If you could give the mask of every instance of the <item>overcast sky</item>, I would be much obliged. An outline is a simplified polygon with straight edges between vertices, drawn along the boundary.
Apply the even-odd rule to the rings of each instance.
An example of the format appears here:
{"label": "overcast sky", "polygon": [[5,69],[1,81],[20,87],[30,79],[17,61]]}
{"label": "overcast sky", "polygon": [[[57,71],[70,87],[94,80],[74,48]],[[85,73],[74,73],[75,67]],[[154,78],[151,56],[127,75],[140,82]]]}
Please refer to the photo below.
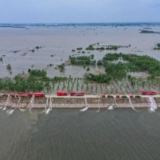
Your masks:
{"label": "overcast sky", "polygon": [[59,23],[74,22],[78,23],[85,22],[160,22],[160,0],[0,0],[0,23],[43,23],[41,22],[48,23]]}

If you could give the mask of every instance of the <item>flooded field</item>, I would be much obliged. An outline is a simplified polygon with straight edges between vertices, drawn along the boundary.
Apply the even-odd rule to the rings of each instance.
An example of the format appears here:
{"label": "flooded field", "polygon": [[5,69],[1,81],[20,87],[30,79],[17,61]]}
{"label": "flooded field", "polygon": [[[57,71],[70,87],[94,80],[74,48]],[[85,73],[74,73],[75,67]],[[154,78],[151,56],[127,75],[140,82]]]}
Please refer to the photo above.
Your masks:
{"label": "flooded field", "polygon": [[[160,56],[158,51],[153,50],[156,44],[160,42],[160,34],[144,34],[140,33],[140,29],[144,29],[144,26],[120,26],[116,27],[106,26],[60,26],[56,27],[39,27],[17,28],[0,28],[0,55],[3,59],[3,62],[0,62],[0,77],[7,77],[5,76],[13,77],[17,74],[23,73],[27,73],[29,68],[39,69],[43,69],[47,70],[49,77],[60,76],[67,76],[78,77],[82,78],[86,72],[86,68],[74,66],[65,66],[65,72],[62,73],[55,69],[56,66],[63,63],[67,61],[70,55],[89,55],[94,54],[95,61],[101,59],[107,53],[123,52],[124,53],[135,53],[141,55],[148,55],[160,60]],[[98,43],[105,45],[125,45],[123,46],[132,45],[128,48],[121,48],[116,51],[93,51],[88,53],[85,49],[88,45]],[[103,67],[92,66],[94,67],[90,67],[90,72],[93,73],[97,71],[105,72],[104,71]],[[72,52],[72,49],[77,49],[75,48],[82,47],[85,52],[84,54],[76,52]],[[7,71],[6,67],[9,63],[12,68],[12,75]],[[160,31],[160,26],[151,26],[152,30],[156,31]],[[43,47],[38,49],[34,48],[37,46]],[[50,64],[54,65],[51,67],[46,67]],[[34,49],[34,53],[32,50]]]}

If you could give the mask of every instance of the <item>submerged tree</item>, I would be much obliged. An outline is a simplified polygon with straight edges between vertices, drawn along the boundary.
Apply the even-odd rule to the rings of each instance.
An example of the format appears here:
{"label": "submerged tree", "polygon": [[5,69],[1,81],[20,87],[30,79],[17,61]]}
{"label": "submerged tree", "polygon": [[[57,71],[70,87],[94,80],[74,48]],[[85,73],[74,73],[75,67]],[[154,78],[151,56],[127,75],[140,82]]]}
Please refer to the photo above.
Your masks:
{"label": "submerged tree", "polygon": [[0,61],[1,62],[3,62],[3,58],[1,56]]}
{"label": "submerged tree", "polygon": [[10,64],[9,63],[6,67],[7,70],[10,71],[12,70],[10,69],[12,69]]}

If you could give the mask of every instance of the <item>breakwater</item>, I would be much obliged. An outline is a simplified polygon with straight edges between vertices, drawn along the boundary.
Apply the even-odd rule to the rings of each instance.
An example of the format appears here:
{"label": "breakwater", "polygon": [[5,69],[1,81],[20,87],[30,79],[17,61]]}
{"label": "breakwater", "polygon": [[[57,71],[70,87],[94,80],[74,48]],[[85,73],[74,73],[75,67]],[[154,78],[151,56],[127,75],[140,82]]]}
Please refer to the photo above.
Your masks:
{"label": "breakwater", "polygon": [[146,96],[134,97],[130,98],[130,96],[121,96],[117,98],[115,95],[111,96],[112,97],[106,96],[104,97],[96,95],[89,95],[77,97],[78,96],[63,96],[49,95],[45,95],[47,96],[41,98],[29,97],[5,97],[1,96],[0,99],[0,107],[4,109],[5,108],[12,108],[17,109],[15,108],[24,109],[42,109],[63,108],[82,108],[87,107],[87,109],[90,108],[110,108],[108,107],[115,108],[130,108],[134,109],[139,108],[151,108],[154,110],[160,107],[160,96]]}

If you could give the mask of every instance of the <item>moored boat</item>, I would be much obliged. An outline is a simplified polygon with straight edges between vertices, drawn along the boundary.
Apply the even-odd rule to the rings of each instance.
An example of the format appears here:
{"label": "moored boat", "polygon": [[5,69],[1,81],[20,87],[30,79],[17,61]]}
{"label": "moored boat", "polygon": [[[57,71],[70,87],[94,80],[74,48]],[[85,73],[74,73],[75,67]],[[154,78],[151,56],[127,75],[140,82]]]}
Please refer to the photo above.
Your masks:
{"label": "moored boat", "polygon": [[84,92],[70,92],[70,95],[73,96],[84,96],[85,95]]}
{"label": "moored boat", "polygon": [[152,91],[150,91],[142,90],[139,92],[143,95],[157,95],[157,92],[155,91],[150,90]]}
{"label": "moored boat", "polygon": [[69,94],[67,92],[63,91],[58,91],[57,94],[57,96],[67,96]]}

